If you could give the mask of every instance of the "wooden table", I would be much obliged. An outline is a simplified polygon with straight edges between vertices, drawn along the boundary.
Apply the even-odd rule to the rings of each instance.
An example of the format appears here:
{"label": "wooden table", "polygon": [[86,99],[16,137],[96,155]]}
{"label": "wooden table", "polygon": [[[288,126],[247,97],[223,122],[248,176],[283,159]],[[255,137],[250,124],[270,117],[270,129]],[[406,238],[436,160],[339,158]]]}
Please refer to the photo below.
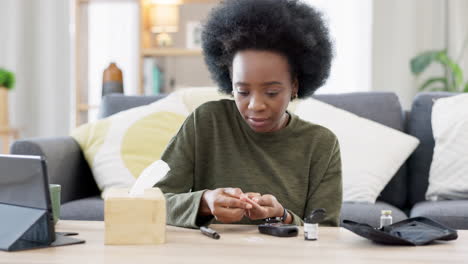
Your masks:
{"label": "wooden table", "polygon": [[373,243],[342,228],[320,227],[319,241],[304,241],[301,227],[300,236],[291,238],[277,238],[258,233],[256,226],[232,225],[215,225],[211,226],[221,234],[221,240],[215,240],[202,235],[198,230],[186,229],[167,226],[167,240],[165,244],[148,246],[104,246],[104,222],[74,221],[60,221],[57,225],[57,231],[75,231],[80,233],[78,237],[86,240],[85,244],[33,250],[18,252],[0,252],[0,263],[77,263],[81,264],[94,263],[124,263],[128,264],[153,263],[214,263],[221,264],[234,263],[238,264],[275,263],[287,264],[292,263],[389,263],[393,264],[406,263],[442,263],[447,264],[468,263],[468,231],[460,231],[458,240],[417,247],[385,246]]}

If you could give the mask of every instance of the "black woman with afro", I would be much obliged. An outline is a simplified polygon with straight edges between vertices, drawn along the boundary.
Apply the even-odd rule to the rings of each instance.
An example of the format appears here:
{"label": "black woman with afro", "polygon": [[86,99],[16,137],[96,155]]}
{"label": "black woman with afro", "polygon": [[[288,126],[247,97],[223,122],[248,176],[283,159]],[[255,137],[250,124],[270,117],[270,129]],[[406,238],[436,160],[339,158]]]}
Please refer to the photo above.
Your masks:
{"label": "black woman with afro", "polygon": [[324,208],[328,213],[323,225],[338,226],[342,200],[342,183],[340,150],[336,136],[326,128],[305,121],[286,110],[290,101],[312,95],[328,78],[332,56],[332,44],[321,14],[310,6],[295,0],[229,0],[221,3],[211,11],[202,31],[203,50],[206,64],[221,92],[232,95],[233,99],[208,102],[196,109],[186,120],[175,137],[171,140],[162,157],[172,169],[156,186],[164,192],[167,203],[167,224],[193,228],[212,223],[260,224],[267,218],[275,218],[285,223],[302,225],[304,217],[317,208]]}

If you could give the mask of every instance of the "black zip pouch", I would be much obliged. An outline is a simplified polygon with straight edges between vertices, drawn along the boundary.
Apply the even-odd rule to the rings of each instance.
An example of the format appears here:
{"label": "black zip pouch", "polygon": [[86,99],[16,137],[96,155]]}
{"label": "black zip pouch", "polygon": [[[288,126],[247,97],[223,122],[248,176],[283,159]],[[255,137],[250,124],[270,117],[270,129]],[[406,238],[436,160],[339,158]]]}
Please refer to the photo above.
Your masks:
{"label": "black zip pouch", "polygon": [[416,246],[429,244],[437,240],[449,241],[457,239],[458,237],[457,231],[441,224],[431,219],[424,217],[414,217],[386,226],[382,229],[375,228],[367,224],[359,223],[349,220],[343,220],[343,227],[358,235],[368,239],[377,243],[392,245],[409,245]]}

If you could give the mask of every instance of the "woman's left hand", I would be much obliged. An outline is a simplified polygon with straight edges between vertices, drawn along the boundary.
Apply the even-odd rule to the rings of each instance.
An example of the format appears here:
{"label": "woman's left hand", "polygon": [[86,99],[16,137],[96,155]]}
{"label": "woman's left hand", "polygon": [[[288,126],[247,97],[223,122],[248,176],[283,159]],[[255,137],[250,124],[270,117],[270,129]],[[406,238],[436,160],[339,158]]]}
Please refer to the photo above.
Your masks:
{"label": "woman's left hand", "polygon": [[248,202],[252,205],[252,209],[245,210],[245,215],[253,220],[262,219],[273,217],[283,216],[284,210],[283,206],[280,204],[274,196],[269,194],[263,195],[247,193],[244,197],[241,197],[241,200]]}

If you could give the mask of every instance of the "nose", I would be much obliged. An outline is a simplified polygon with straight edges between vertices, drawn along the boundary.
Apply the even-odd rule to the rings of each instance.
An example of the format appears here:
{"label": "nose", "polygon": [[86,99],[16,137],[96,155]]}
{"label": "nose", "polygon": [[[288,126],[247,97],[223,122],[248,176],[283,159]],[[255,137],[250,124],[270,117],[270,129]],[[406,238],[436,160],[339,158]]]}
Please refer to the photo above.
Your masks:
{"label": "nose", "polygon": [[248,109],[256,112],[264,110],[266,107],[265,101],[263,99],[261,95],[255,95],[253,94],[250,99],[248,107]]}

